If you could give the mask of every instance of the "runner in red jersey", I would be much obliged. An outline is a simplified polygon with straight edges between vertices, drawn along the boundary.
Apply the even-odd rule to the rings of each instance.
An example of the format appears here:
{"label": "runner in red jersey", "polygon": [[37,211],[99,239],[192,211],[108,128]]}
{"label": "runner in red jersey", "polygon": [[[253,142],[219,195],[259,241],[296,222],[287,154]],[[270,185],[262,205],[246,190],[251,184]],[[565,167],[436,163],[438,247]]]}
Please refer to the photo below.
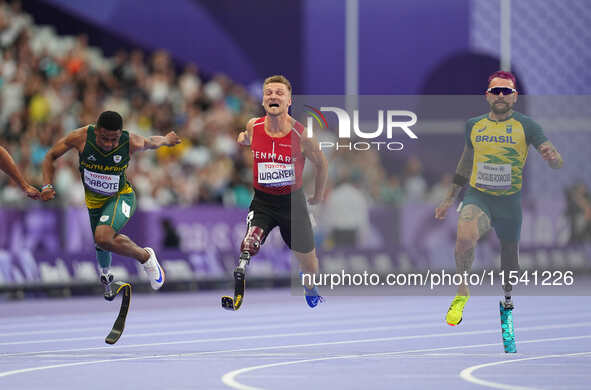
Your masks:
{"label": "runner in red jersey", "polygon": [[274,195],[283,195],[292,193],[300,189],[302,185],[302,173],[305,162],[305,157],[303,153],[301,140],[304,130],[303,126],[298,122],[294,121],[287,133],[281,137],[281,132],[277,136],[267,131],[265,125],[269,116],[258,118],[253,118],[254,122],[251,127],[250,144],[253,160],[253,185],[255,190]]}
{"label": "runner in red jersey", "polygon": [[[314,244],[313,233],[305,197],[302,188],[302,173],[306,159],[310,160],[316,170],[314,194],[307,202],[311,204],[317,204],[323,200],[327,176],[327,162],[318,145],[318,141],[313,137],[304,136],[304,126],[291,117],[288,112],[291,105],[291,83],[283,76],[271,76],[263,83],[263,106],[266,112],[266,116],[249,120],[245,130],[240,133],[237,140],[239,144],[250,147],[253,155],[253,184],[255,193],[247,218],[247,232],[241,244],[240,264],[234,272],[236,285],[234,298],[222,297],[222,307],[232,310],[237,310],[242,302],[244,291],[244,277],[247,265],[251,257],[257,253],[269,233],[274,227],[279,226],[281,236],[298,261],[303,273],[314,274],[318,272],[318,260]],[[305,286],[306,300],[310,307],[315,307],[322,300],[315,286]]]}

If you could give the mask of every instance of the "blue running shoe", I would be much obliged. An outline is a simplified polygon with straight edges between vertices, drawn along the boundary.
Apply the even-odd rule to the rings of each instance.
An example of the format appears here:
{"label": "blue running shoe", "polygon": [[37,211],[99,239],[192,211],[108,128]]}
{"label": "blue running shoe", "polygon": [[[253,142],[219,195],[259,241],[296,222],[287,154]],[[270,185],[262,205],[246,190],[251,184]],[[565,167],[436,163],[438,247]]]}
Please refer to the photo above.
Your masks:
{"label": "blue running shoe", "polygon": [[325,299],[321,296],[319,294],[317,287],[314,287],[311,289],[304,287],[305,291],[305,298],[307,303],[309,307],[313,308],[317,306],[319,303],[323,303]]}

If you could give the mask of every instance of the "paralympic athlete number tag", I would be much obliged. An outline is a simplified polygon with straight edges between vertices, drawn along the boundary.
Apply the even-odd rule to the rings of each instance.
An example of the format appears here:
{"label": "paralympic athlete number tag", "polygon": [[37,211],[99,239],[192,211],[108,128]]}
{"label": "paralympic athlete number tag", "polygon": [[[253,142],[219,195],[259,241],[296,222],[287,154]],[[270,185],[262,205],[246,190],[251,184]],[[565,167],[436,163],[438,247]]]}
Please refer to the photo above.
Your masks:
{"label": "paralympic athlete number tag", "polygon": [[290,164],[270,162],[260,162],[258,165],[258,183],[265,186],[272,187],[291,185],[295,184],[295,178],[294,165]]}
{"label": "paralympic athlete number tag", "polygon": [[89,171],[84,168],[84,182],[87,187],[92,191],[99,194],[106,195],[111,195],[116,194],[119,190],[119,183],[120,177],[116,175],[103,174]]}
{"label": "paralympic athlete number tag", "polygon": [[506,190],[511,189],[511,164],[495,164],[478,162],[477,165],[476,187],[493,190]]}

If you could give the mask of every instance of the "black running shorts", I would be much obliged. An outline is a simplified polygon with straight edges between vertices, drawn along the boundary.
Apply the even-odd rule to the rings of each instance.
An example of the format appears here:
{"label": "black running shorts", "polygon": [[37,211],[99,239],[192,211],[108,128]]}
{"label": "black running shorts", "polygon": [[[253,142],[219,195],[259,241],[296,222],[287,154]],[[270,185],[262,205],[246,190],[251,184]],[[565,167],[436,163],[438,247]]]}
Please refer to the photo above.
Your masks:
{"label": "black running shorts", "polygon": [[262,228],[265,233],[263,241],[274,227],[279,226],[280,232],[283,239],[289,248],[295,251],[305,253],[309,252],[314,249],[314,240],[312,227],[305,197],[303,190],[299,189],[290,194],[282,195],[278,195],[268,194],[255,189],[255,194],[250,206],[247,220],[248,226],[256,226]]}

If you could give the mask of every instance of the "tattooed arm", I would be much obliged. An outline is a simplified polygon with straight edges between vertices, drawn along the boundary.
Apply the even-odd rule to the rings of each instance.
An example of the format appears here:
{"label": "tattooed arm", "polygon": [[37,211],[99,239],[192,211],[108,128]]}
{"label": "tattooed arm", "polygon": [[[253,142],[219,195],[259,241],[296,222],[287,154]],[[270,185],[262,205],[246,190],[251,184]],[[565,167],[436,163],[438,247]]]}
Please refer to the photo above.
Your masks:
{"label": "tattooed arm", "polygon": [[[466,144],[459,162],[456,169],[456,175],[462,177],[467,182],[472,172],[474,154],[474,150]],[[435,219],[444,219],[448,209],[453,203],[457,197],[463,186],[454,182],[451,187],[446,197],[435,211]]]}
{"label": "tattooed arm", "polygon": [[549,166],[554,169],[560,169],[563,165],[563,160],[560,154],[556,149],[554,145],[549,141],[545,141],[537,147],[538,152],[539,152],[543,159],[547,161]]}
{"label": "tattooed arm", "polygon": [[[472,171],[474,155],[474,150],[467,145],[464,145],[464,150],[461,157],[456,169],[456,174],[464,178],[468,181],[471,175]],[[456,198],[463,186],[454,183],[448,194],[447,199],[452,201]]]}

